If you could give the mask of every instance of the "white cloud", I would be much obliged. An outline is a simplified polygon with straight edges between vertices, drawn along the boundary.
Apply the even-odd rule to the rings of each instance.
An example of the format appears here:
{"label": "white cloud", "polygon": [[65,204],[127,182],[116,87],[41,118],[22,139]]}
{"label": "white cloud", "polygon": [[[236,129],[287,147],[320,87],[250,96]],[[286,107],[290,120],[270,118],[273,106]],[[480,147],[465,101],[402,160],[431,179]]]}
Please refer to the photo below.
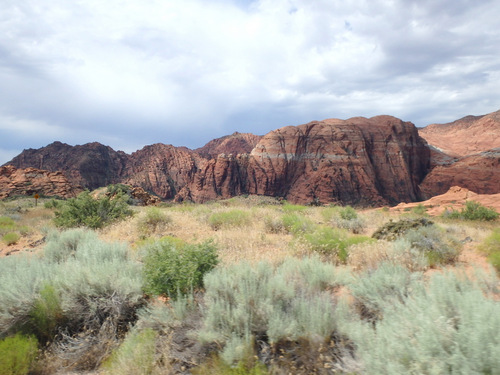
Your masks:
{"label": "white cloud", "polygon": [[[93,140],[116,142],[112,147],[133,149],[154,141],[197,147],[212,138],[237,130],[262,134],[277,127],[317,119],[363,115],[391,114],[421,125],[455,119],[469,113],[479,114],[497,110],[500,94],[497,85],[500,68],[500,32],[497,27],[500,5],[491,0],[482,2],[471,1],[335,0],[273,0],[247,1],[215,0],[210,2],[199,0],[120,0],[73,2],[62,0],[4,0],[0,21],[0,78],[3,89],[0,93],[0,112],[11,119],[27,119],[43,126],[54,140],[71,139],[75,144]],[[10,137],[20,149],[31,145],[33,139],[20,130],[11,130],[18,135]]]}

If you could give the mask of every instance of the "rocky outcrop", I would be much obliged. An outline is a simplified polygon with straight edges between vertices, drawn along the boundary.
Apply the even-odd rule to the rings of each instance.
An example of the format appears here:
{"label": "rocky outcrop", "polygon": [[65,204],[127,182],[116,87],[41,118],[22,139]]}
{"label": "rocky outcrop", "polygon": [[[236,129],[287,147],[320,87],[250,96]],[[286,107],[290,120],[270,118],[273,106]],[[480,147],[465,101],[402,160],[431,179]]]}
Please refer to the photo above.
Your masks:
{"label": "rocky outcrop", "polygon": [[446,193],[452,186],[459,186],[473,191],[480,194],[491,194],[500,193],[500,111],[482,116],[468,116],[454,122],[446,124],[433,124],[419,130],[419,134],[431,145],[431,170],[420,186],[422,192],[425,199]]}
{"label": "rocky outcrop", "polygon": [[392,208],[390,211],[403,212],[421,205],[426,208],[426,213],[432,216],[437,216],[442,214],[446,210],[455,210],[459,211],[465,207],[466,202],[471,201],[477,202],[500,213],[500,193],[494,194],[478,194],[468,189],[457,186],[452,186],[448,191],[443,194],[435,196],[425,201],[417,203],[402,203]]}
{"label": "rocky outcrop", "polygon": [[245,193],[283,197],[290,201],[304,204],[314,202],[328,203],[335,202],[364,205],[373,205],[417,200],[419,196],[418,185],[424,177],[429,166],[429,150],[425,142],[420,138],[414,125],[389,116],[379,116],[368,119],[359,117],[346,120],[331,119],[298,126],[289,126],[271,132],[263,137],[249,155],[222,155],[205,163],[196,175],[192,183],[180,192],[180,199],[189,198],[199,201]]}
{"label": "rocky outcrop", "polygon": [[453,186],[459,186],[471,190],[480,194],[494,194],[500,192],[500,148],[499,148],[460,158],[450,164],[436,165],[425,178],[420,186],[424,198],[427,199],[431,197],[445,193]]}
{"label": "rocky outcrop", "polygon": [[81,187],[75,186],[69,182],[62,172],[51,172],[46,170],[42,170],[34,168],[19,169],[9,165],[0,167],[0,199],[15,196],[26,196],[31,197],[36,194],[43,196],[66,198],[74,197],[83,190]]}
{"label": "rocky outcrop", "polygon": [[250,153],[260,140],[263,137],[249,133],[242,133],[236,132],[232,134],[224,137],[215,139],[209,142],[204,146],[193,151],[208,159],[215,158],[221,154],[232,155],[236,156],[237,154]]}
{"label": "rocky outcrop", "polygon": [[52,171],[62,171],[71,183],[92,190],[100,187],[119,182],[119,178],[128,160],[128,155],[120,151],[115,151],[111,148],[96,142],[83,145],[72,146],[59,142],[55,142],[40,149],[31,149],[25,150],[9,162],[7,164],[20,168],[32,167]]}
{"label": "rocky outcrop", "polygon": [[483,116],[468,116],[456,121],[445,124],[433,124],[419,130],[419,134],[430,144],[446,154],[453,157],[461,157],[475,154],[495,148],[500,148],[500,110]]}
{"label": "rocky outcrop", "polygon": [[297,126],[289,126],[275,130],[262,137],[251,151],[247,152],[257,140],[256,136],[236,134],[209,143],[199,152],[162,144],[148,146],[130,155],[114,151],[108,147],[95,143],[73,147],[57,142],[39,150],[27,150],[13,160],[18,165],[25,166],[37,164],[52,170],[62,170],[72,182],[83,181],[82,186],[92,188],[118,182],[141,187],[147,192],[151,192],[164,199],[191,200],[198,202],[244,194],[254,194],[281,197],[293,202],[306,204],[311,202],[352,204],[369,206],[418,200],[420,196],[419,184],[425,176],[430,166],[430,154],[426,142],[420,137],[414,125],[390,116],[378,116],[369,119],[358,117],[347,120],[330,119]]}
{"label": "rocky outcrop", "polygon": [[187,148],[161,144],[156,144],[146,147],[130,155],[129,161],[122,173],[120,177],[121,182],[129,185],[142,187],[147,191],[151,192],[164,199],[173,199],[181,189],[189,183],[197,172],[199,164],[205,160],[197,154]]}

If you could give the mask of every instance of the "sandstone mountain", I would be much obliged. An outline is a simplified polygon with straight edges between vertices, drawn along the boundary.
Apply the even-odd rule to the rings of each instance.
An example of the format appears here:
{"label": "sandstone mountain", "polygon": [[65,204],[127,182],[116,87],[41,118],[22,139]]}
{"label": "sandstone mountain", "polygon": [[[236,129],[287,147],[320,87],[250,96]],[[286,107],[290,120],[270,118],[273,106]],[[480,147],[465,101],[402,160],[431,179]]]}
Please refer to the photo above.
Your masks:
{"label": "sandstone mountain", "polygon": [[480,194],[494,194],[500,192],[500,111],[482,116],[468,116],[454,122],[445,124],[433,124],[419,130],[420,136],[427,140],[431,148],[431,170],[420,186],[423,199],[446,193],[453,186],[459,186],[473,191]]}
{"label": "sandstone mountain", "polygon": [[461,157],[475,154],[495,148],[500,148],[500,110],[487,115],[481,116],[468,116],[454,122],[443,124],[433,124],[419,130],[419,134],[430,144],[448,155],[455,157]]}
{"label": "sandstone mountain", "polygon": [[347,204],[376,205],[418,200],[420,196],[419,185],[426,175],[430,166],[430,153],[426,142],[420,137],[414,125],[390,116],[379,116],[368,119],[357,117],[346,120],[330,119],[297,126],[289,126],[275,130],[262,137],[238,133],[215,140],[198,150],[161,144],[150,145],[130,155],[96,143],[79,146],[70,146],[57,142],[38,150],[26,150],[8,163],[20,168],[31,166],[55,171],[60,170],[74,183],[92,189],[112,183],[120,182],[142,187],[164,199],[189,200],[200,202],[218,198],[225,198],[240,194],[257,194],[281,197],[297,203],[321,202],[326,203],[338,202]]}
{"label": "sandstone mountain", "polygon": [[206,158],[214,158],[221,154],[230,154],[234,155],[246,153],[250,153],[260,140],[263,137],[249,133],[243,133],[235,132],[233,134],[212,140],[202,147],[194,150],[196,152]]}
{"label": "sandstone mountain", "polygon": [[57,196],[63,198],[69,198],[74,197],[84,190],[71,184],[62,172],[50,172],[46,170],[41,170],[33,168],[19,169],[12,166],[4,166],[0,168],[0,199],[19,195],[24,196],[33,196],[38,193],[41,196]]}

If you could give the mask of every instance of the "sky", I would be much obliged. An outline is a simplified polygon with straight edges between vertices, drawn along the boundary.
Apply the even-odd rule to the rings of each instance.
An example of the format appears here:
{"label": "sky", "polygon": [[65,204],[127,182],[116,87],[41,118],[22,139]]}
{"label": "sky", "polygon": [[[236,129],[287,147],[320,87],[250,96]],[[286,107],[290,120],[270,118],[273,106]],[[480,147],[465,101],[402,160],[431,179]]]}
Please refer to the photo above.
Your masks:
{"label": "sky", "polygon": [[262,135],[277,128],[331,118],[370,117],[383,114],[392,115],[420,126],[453,121],[467,115],[487,114],[500,109],[500,2],[494,0],[120,0],[0,0],[0,166],[26,148],[39,148],[55,141],[76,145],[96,141],[130,153],[150,144],[161,143],[198,148],[210,140],[239,131]]}

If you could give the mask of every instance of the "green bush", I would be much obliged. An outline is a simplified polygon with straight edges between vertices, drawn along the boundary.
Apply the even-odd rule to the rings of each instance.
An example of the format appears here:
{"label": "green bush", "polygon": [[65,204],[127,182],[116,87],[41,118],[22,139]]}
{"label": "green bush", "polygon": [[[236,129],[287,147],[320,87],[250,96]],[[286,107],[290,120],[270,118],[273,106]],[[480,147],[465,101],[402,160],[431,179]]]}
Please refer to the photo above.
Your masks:
{"label": "green bush", "polygon": [[420,203],[412,209],[412,212],[418,215],[424,215],[426,213],[427,209],[424,205]]}
{"label": "green bush", "polygon": [[297,205],[286,203],[282,206],[283,211],[286,213],[302,213],[307,210],[307,207],[302,205]]}
{"label": "green bush", "polygon": [[443,214],[444,217],[452,219],[457,219],[475,221],[493,221],[497,219],[499,215],[495,210],[486,207],[482,205],[478,202],[472,201],[467,201],[465,207],[458,211],[453,209],[452,211],[446,210]]}
{"label": "green bush", "polygon": [[316,224],[313,223],[310,219],[303,216],[303,215],[291,213],[283,215],[282,220],[283,226],[286,231],[295,235],[299,235],[304,233],[311,232],[316,228]]}
{"label": "green bush", "polygon": [[2,216],[1,218],[0,216],[0,235],[3,235],[9,232],[11,232],[15,231],[17,226],[16,225],[15,221],[11,218],[6,216]]}
{"label": "green bush", "polygon": [[303,235],[303,239],[310,249],[315,252],[326,255],[335,255],[341,262],[345,263],[348,257],[348,247],[357,244],[369,241],[371,241],[371,238],[362,236],[350,236],[344,231],[337,229],[322,226],[317,228],[313,233],[306,233]]}
{"label": "green bush", "polygon": [[159,229],[171,223],[172,221],[171,217],[157,207],[148,208],[143,216],[139,218],[138,226],[141,233],[145,236],[149,235],[155,232]]}
{"label": "green bush", "polygon": [[320,341],[331,334],[335,329],[334,306],[328,289],[345,281],[346,275],[337,271],[333,265],[322,262],[316,258],[302,260],[291,258],[275,268],[267,263],[260,263],[254,267],[245,263],[217,269],[205,276],[205,304],[204,327],[200,334],[201,342],[214,342],[223,347],[222,357],[228,364],[236,363],[244,358],[254,340],[264,341],[272,345],[281,340],[295,340],[299,338],[311,339],[319,337]]}
{"label": "green bush", "polygon": [[31,336],[25,336],[18,334],[14,335],[16,336],[8,337],[0,341],[0,375],[27,375],[36,359],[38,347],[38,344],[35,338]]}
{"label": "green bush", "polygon": [[15,244],[19,241],[20,237],[20,236],[18,233],[14,232],[9,232],[2,236],[2,241],[9,245],[9,246]]}
{"label": "green bush", "polygon": [[121,219],[132,214],[126,202],[127,197],[120,193],[113,197],[106,196],[99,198],[95,198],[91,196],[90,192],[86,191],[81,193],[78,197],[70,199],[64,203],[57,213],[54,222],[58,227],[69,228],[85,226],[94,229],[100,228],[116,220]]}
{"label": "green bush", "polygon": [[141,331],[134,329],[128,333],[125,339],[121,344],[104,363],[102,366],[106,373],[113,374],[132,374],[143,375],[152,374],[155,363],[155,354],[157,333],[153,330],[148,328]]}
{"label": "green bush", "polygon": [[251,223],[251,218],[249,213],[245,211],[237,209],[233,209],[233,210],[221,212],[217,212],[210,215],[208,219],[208,223],[213,230],[218,230],[222,228],[235,227],[240,227],[248,225]]}
{"label": "green bush", "polygon": [[53,339],[59,326],[63,325],[64,315],[59,294],[53,286],[49,284],[46,284],[40,289],[38,298],[33,302],[31,311],[29,312],[31,329],[37,336],[41,342],[47,342]]}
{"label": "green bush", "polygon": [[341,219],[346,220],[353,220],[358,218],[358,215],[355,209],[349,205],[341,208],[340,208],[338,212]]}
{"label": "green bush", "polygon": [[359,321],[342,325],[348,332],[348,336],[354,341],[357,348],[357,356],[363,364],[363,373],[396,375],[403,374],[498,374],[500,367],[500,341],[498,335],[500,324],[500,304],[478,283],[470,280],[464,274],[449,273],[432,275],[427,285],[423,283],[413,283],[411,289],[406,288],[407,296],[403,296],[402,300],[392,299],[380,305],[383,318],[374,324],[370,322],[364,323]]}
{"label": "green bush", "polygon": [[478,248],[487,255],[489,261],[498,272],[500,272],[500,229],[496,228],[483,242]]}
{"label": "green bush", "polygon": [[195,289],[203,287],[203,276],[218,264],[218,255],[215,247],[211,242],[207,242],[197,245],[185,243],[181,240],[169,237],[167,237],[145,246],[143,259],[144,263],[145,291],[149,293],[156,294],[164,294],[174,298],[180,295],[184,295]]}
{"label": "green bush", "polygon": [[56,209],[60,208],[63,203],[63,201],[54,199],[50,199],[44,203],[44,208],[51,209]]}

